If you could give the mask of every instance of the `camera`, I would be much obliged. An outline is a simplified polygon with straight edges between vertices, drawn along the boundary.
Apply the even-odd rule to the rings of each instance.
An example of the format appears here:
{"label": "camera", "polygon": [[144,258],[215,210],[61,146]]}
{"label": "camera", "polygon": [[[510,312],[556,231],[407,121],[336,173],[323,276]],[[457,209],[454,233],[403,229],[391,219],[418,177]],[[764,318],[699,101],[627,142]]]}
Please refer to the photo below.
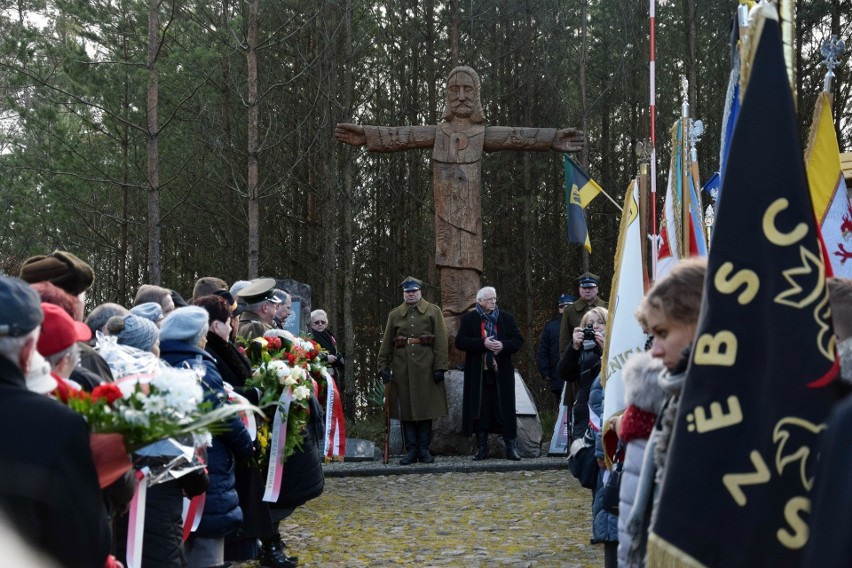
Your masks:
{"label": "camera", "polygon": [[583,336],[584,340],[588,340],[595,341],[595,332],[592,324],[588,324],[583,330]]}

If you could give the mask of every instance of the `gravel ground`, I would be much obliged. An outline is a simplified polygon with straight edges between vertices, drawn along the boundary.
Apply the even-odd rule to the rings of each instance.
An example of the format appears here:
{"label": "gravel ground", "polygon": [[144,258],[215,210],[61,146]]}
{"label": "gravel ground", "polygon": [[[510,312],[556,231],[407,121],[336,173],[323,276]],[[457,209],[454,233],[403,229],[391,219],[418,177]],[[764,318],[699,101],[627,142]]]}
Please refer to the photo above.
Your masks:
{"label": "gravel ground", "polygon": [[[590,544],[591,493],[581,487],[565,468],[564,458],[541,458],[513,462],[497,459],[472,464],[469,458],[438,458],[435,464],[401,467],[372,462],[326,465],[326,481],[324,494],[300,508],[280,525],[289,554],[299,556],[301,567],[354,567],[433,566],[476,567],[505,566],[522,567],[598,567],[603,565],[603,547]],[[243,563],[242,568],[254,567],[256,563]]]}

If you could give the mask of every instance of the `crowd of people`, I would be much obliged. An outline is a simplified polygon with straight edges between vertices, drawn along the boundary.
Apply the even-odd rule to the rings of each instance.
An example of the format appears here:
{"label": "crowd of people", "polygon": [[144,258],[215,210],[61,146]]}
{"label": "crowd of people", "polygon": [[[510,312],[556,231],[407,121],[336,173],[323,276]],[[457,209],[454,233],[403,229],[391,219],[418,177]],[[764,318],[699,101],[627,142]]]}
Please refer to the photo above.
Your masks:
{"label": "crowd of people", "polygon": [[[145,372],[158,376],[165,369],[191,369],[198,377],[209,412],[238,400],[257,405],[261,393],[247,384],[254,370],[238,342],[283,332],[291,309],[291,298],[270,279],[236,282],[230,287],[218,277],[199,278],[189,302],[170,289],[152,285],[140,286],[130,307],[106,302],[85,313],[86,293],[96,278],[90,265],[67,250],[25,260],[17,277],[0,275],[0,395],[4,408],[0,421],[7,434],[0,442],[0,512],[27,547],[36,550],[32,566],[121,567],[136,552],[134,542],[141,542],[141,566],[170,568],[227,566],[230,561],[258,560],[261,567],[297,567],[299,558],[287,554],[277,525],[299,506],[323,493],[322,450],[324,411],[314,392],[309,401],[309,418],[302,445],[285,462],[281,492],[275,502],[264,501],[265,472],[256,458],[258,441],[243,417],[233,414],[216,425],[201,467],[188,468],[186,474],[167,475],[145,487],[144,524],[135,527],[129,510],[136,501],[142,462],[124,452],[122,473],[105,480],[105,456],[82,415],[72,410],[68,400]],[[332,375],[342,372],[343,359],[322,309],[311,313],[311,334],[323,349],[322,358]],[[204,493],[202,511],[190,533],[185,515],[185,503]]]}
{"label": "crowd of people", "polygon": [[[234,415],[219,424],[206,451],[205,466],[148,486],[143,526],[134,526],[128,514],[139,476],[131,466],[107,479],[85,419],[61,402],[144,370],[189,367],[199,376],[204,398],[213,409],[241,399],[256,404],[263,394],[248,383],[254,368],[235,341],[282,335],[293,301],[270,277],[228,284],[216,276],[198,279],[188,302],[169,288],[141,285],[130,307],[105,302],[84,313],[86,292],[96,277],[89,265],[68,251],[27,259],[17,277],[0,275],[0,427],[17,435],[0,438],[0,509],[23,542],[49,558],[32,564],[74,567],[116,567],[127,561],[134,531],[142,530],[142,566],[217,568],[231,561],[258,560],[260,566],[293,567],[299,559],[286,553],[278,525],[298,507],[323,493],[324,408],[313,393],[303,443],[285,462],[281,494],[271,501],[264,499],[265,473],[254,459],[258,444],[244,421]],[[544,326],[537,360],[541,375],[568,413],[572,456],[585,447],[593,453],[596,474],[588,486],[592,491],[592,542],[604,544],[605,566],[645,567],[649,528],[654,523],[673,430],[702,303],[706,259],[690,259],[681,262],[651,288],[634,314],[647,336],[646,351],[630,358],[623,367],[625,409],[603,422],[604,391],[601,379],[601,359],[606,338],[608,310],[598,293],[599,277],[588,272],[578,277],[578,300],[563,294],[558,299],[559,316]],[[400,284],[403,302],[389,313],[378,357],[378,375],[386,382],[389,415],[401,421],[405,446],[402,465],[435,461],[430,449],[433,420],[448,414],[444,376],[450,366],[451,346],[465,355],[461,432],[476,439],[473,460],[489,459],[489,434],[501,435],[507,460],[519,460],[513,356],[524,343],[514,316],[498,308],[496,288],[487,286],[478,290],[475,307],[461,317],[453,337],[439,307],[423,299],[421,281],[410,276]],[[311,311],[307,334],[322,348],[321,359],[331,377],[341,377],[345,359],[328,327],[328,313],[319,309]],[[191,533],[184,524],[185,501],[203,493],[206,497],[201,517]],[[849,333],[842,325],[838,327],[843,372],[848,374]],[[833,512],[834,501],[820,494],[819,510]],[[818,522],[830,522],[829,513],[821,512]],[[109,346],[122,346],[123,360]],[[125,364],[128,354],[136,363],[131,369]],[[842,292],[852,298],[852,284]]]}

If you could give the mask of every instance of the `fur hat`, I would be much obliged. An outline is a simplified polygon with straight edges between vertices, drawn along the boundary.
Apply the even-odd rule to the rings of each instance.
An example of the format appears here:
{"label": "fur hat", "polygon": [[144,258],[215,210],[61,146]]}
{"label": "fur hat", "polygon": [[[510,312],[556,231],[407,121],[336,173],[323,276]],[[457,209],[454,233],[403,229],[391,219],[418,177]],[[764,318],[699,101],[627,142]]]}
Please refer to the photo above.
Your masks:
{"label": "fur hat", "polygon": [[26,386],[30,391],[45,395],[53,391],[57,388],[58,384],[56,380],[51,374],[51,366],[38,351],[33,351],[28,371],[25,378]]}
{"label": "fur hat", "polygon": [[91,287],[95,279],[94,273],[91,266],[70,252],[57,250],[49,255],[34,256],[25,260],[21,267],[19,277],[27,282],[32,283],[44,281],[49,281],[73,295],[78,295]]}
{"label": "fur hat", "polygon": [[112,335],[116,337],[118,344],[133,347],[143,351],[151,351],[158,340],[159,334],[159,330],[155,324],[150,320],[144,317],[131,313],[122,317],[120,316],[112,318],[107,322],[107,331]]}
{"label": "fur hat", "polygon": [[633,405],[644,411],[658,414],[667,395],[658,383],[657,378],[665,368],[661,359],[652,357],[649,352],[642,352],[634,355],[627,360],[622,371],[622,379],[625,395],[625,402],[629,405]]}
{"label": "fur hat", "polygon": [[208,312],[204,309],[196,306],[188,306],[186,307],[177,309],[170,313],[164,320],[161,327],[160,336],[160,341],[176,340],[186,342],[196,346],[205,335],[207,331],[209,316]]}

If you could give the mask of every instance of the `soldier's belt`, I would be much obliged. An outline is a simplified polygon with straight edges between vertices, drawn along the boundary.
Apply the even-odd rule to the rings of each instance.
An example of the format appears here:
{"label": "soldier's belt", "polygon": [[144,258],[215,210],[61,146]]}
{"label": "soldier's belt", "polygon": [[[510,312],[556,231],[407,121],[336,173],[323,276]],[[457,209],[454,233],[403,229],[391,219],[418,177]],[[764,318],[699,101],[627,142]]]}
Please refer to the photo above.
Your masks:
{"label": "soldier's belt", "polygon": [[393,339],[395,347],[400,348],[404,347],[407,345],[418,345],[431,346],[434,342],[434,335],[424,335],[417,337],[409,337],[399,336]]}

